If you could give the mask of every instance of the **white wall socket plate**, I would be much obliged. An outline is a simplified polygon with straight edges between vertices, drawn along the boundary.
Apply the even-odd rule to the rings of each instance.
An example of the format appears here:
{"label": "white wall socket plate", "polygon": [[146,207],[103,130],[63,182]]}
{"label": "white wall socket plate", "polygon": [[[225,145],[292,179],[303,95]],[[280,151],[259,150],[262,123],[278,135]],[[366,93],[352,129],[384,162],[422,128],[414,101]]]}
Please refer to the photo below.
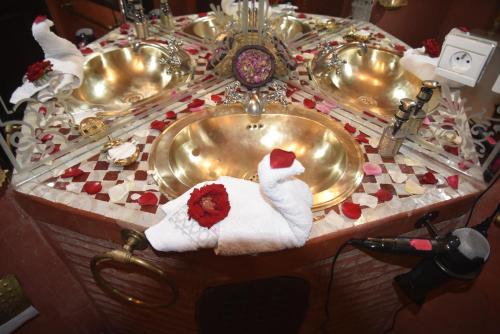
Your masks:
{"label": "white wall socket plate", "polygon": [[486,65],[489,61],[497,44],[496,42],[465,33],[457,29],[453,29],[446,37],[442,49],[435,72],[435,74],[446,78],[469,86],[474,87],[479,79],[480,79]]}
{"label": "white wall socket plate", "polygon": [[500,74],[499,74],[492,88],[492,91],[496,93],[499,93],[500,95]]}

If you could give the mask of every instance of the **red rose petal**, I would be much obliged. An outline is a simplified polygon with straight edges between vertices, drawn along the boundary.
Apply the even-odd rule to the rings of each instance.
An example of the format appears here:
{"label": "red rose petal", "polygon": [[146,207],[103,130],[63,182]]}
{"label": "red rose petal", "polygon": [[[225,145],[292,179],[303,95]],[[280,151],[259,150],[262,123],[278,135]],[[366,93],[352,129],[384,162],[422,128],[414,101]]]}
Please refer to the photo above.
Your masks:
{"label": "red rose petal", "polygon": [[328,44],[331,46],[335,46],[339,45],[338,41],[330,41]]}
{"label": "red rose petal", "polygon": [[419,180],[421,184],[436,184],[438,181],[432,172],[428,172],[421,176],[420,180]]}
{"label": "red rose petal", "polygon": [[488,142],[489,143],[492,145],[496,145],[497,141],[492,137],[494,136],[487,136],[486,139]]}
{"label": "red rose petal", "polygon": [[47,108],[45,106],[41,106],[40,108],[39,106],[38,112],[44,114],[42,115],[46,115],[47,111]]}
{"label": "red rose petal", "polygon": [[124,30],[128,30],[130,27],[131,26],[127,23],[124,23],[120,25],[120,29]]}
{"label": "red rose petal", "polygon": [[304,106],[305,106],[310,109],[314,109],[316,105],[316,102],[313,100],[307,98],[303,100],[303,102]]}
{"label": "red rose petal", "polygon": [[361,133],[359,134],[355,137],[355,140],[359,142],[360,143],[369,143],[369,139],[368,138],[365,134]]}
{"label": "red rose petal", "polygon": [[165,115],[167,119],[175,119],[177,118],[177,114],[173,111],[167,111]]}
{"label": "red rose petal", "polygon": [[195,99],[190,103],[188,104],[188,108],[191,109],[199,108],[205,104],[205,101],[200,99]]}
{"label": "red rose petal", "polygon": [[389,191],[381,188],[375,194],[376,197],[378,198],[379,202],[384,202],[389,201],[393,198],[393,194]]}
{"label": "red rose petal", "polygon": [[83,174],[83,170],[80,169],[76,167],[73,167],[66,169],[62,175],[59,177],[64,178],[76,177],[79,176]]}
{"label": "red rose petal", "polygon": [[273,150],[270,155],[270,165],[272,169],[281,168],[286,168],[291,166],[296,157],[294,153],[294,152],[285,151],[280,149],[273,149]]}
{"label": "red rose petal", "polygon": [[88,55],[94,52],[93,51],[91,48],[87,47],[85,48],[80,50],[83,55]]}
{"label": "red rose petal", "polygon": [[215,94],[213,95],[211,95],[211,100],[216,103],[218,104],[222,102],[223,99],[221,95]]}
{"label": "red rose petal", "polygon": [[47,16],[43,15],[39,15],[34,19],[33,23],[36,24],[40,23],[46,20],[47,18]]}
{"label": "red rose petal", "polygon": [[153,129],[160,131],[160,132],[164,130],[167,124],[164,122],[159,120],[155,120],[150,124],[150,128]]}
{"label": "red rose petal", "polygon": [[102,186],[100,182],[96,181],[91,181],[93,182],[86,182],[83,187],[83,191],[84,191],[89,194],[92,195],[96,194],[102,190]]}
{"label": "red rose petal", "polygon": [[297,18],[303,19],[307,18],[306,14],[304,13],[299,13],[297,16]]}
{"label": "red rose petal", "polygon": [[40,139],[42,143],[46,143],[46,142],[51,140],[53,139],[53,135],[51,134],[46,134]]}
{"label": "red rose petal", "polygon": [[394,47],[395,50],[399,52],[401,52],[401,53],[406,51],[406,47],[403,47],[405,46],[399,44],[395,44]]}
{"label": "red rose petal", "polygon": [[154,193],[150,192],[145,192],[139,197],[138,202],[141,206],[150,206],[155,205],[158,203],[158,199],[156,195]]}
{"label": "red rose petal", "polygon": [[54,154],[60,151],[60,145],[62,144],[55,144],[53,149],[52,150],[49,154],[49,155]]}
{"label": "red rose petal", "polygon": [[446,179],[449,186],[454,189],[458,189],[459,179],[458,175],[451,175],[453,176],[448,176]]}
{"label": "red rose petal", "polygon": [[343,214],[347,217],[351,219],[358,219],[361,215],[361,209],[359,204],[357,204],[349,202],[344,202],[341,207],[341,210]]}
{"label": "red rose petal", "polygon": [[296,55],[295,59],[300,62],[303,62],[304,60],[303,56],[299,55]]}
{"label": "red rose petal", "polygon": [[356,128],[351,125],[348,123],[347,123],[344,125],[344,129],[350,133],[353,134],[356,132]]}

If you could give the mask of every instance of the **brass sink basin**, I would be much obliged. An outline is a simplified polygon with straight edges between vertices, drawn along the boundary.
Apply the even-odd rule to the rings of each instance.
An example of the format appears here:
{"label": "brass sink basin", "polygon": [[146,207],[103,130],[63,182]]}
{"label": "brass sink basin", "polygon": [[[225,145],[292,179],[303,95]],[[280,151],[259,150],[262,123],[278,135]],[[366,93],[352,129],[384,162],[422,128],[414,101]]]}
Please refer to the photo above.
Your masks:
{"label": "brass sink basin", "polygon": [[98,106],[104,109],[121,109],[143,100],[156,96],[168,88],[172,88],[189,80],[194,69],[190,56],[184,50],[179,50],[180,66],[173,68],[163,62],[167,56],[166,50],[161,44],[149,43],[141,43],[135,47],[128,47],[116,49],[97,55],[86,61],[84,65],[84,77],[81,86],[73,91],[72,96],[79,105]]}
{"label": "brass sink basin", "polygon": [[283,41],[290,41],[294,40],[298,38],[302,35],[307,33],[311,31],[311,27],[303,21],[292,16],[287,15],[283,16],[280,16],[273,20],[271,27]]}
{"label": "brass sink basin", "polygon": [[260,160],[274,148],[293,151],[306,169],[304,174],[298,177],[309,185],[314,196],[313,210],[323,209],[344,200],[357,188],[363,177],[362,167],[363,156],[359,146],[338,122],[324,115],[293,105],[286,108],[276,105],[267,105],[266,112],[257,117],[246,114],[240,105],[229,105],[194,113],[175,122],[158,137],[153,144],[149,160],[149,169],[154,171],[154,176],[162,191],[171,197],[177,197],[199,182],[216,179],[220,176],[230,176],[257,181],[257,167]]}
{"label": "brass sink basin", "polygon": [[197,37],[208,41],[221,40],[226,34],[222,32],[223,28],[218,25],[214,16],[209,15],[209,16],[202,17],[195,20],[187,26],[183,28],[183,32],[189,35]]}
{"label": "brass sink basin", "polygon": [[[351,43],[338,47],[336,51],[340,59],[347,62],[343,65],[339,65],[339,74],[334,67],[326,65],[332,56],[332,52],[322,57],[318,54],[311,64],[311,75],[321,91],[339,102],[346,107],[358,112],[369,111],[377,115],[385,117],[392,116],[403,98],[415,98],[421,87],[421,82],[417,77],[403,69],[399,62],[400,56],[393,52],[369,46],[365,53],[358,43]],[[429,108],[437,105],[439,94],[435,94],[429,104]]]}
{"label": "brass sink basin", "polygon": [[[217,40],[222,40],[226,35],[223,27],[218,26],[215,17],[209,15],[195,20],[190,24],[183,28],[184,33],[210,41]],[[301,35],[311,31],[311,27],[306,23],[292,16],[279,16],[272,21],[271,24],[272,29],[277,35],[280,38],[284,41],[290,41],[300,37]]]}

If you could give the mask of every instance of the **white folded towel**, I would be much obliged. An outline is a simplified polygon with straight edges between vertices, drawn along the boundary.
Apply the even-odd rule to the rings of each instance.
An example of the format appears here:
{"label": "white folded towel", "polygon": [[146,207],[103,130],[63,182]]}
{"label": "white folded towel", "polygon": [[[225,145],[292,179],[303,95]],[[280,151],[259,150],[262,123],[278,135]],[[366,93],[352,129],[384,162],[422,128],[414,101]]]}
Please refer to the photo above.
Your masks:
{"label": "white folded towel", "polygon": [[414,49],[409,49],[404,52],[404,56],[400,59],[400,63],[405,69],[413,74],[423,81],[426,80],[436,80],[435,74],[434,74],[439,58],[433,58],[425,54],[425,47]]}
{"label": "white folded towel", "polygon": [[14,104],[24,99],[31,97],[38,92],[38,100],[44,102],[54,97],[59,92],[77,88],[80,86],[83,75],[83,71],[84,57],[74,44],[58,36],[49,29],[53,26],[52,20],[46,19],[40,22],[34,22],[32,26],[32,32],[35,39],[41,47],[45,55],[45,60],[49,60],[53,66],[53,70],[50,74],[50,79],[48,83],[43,85],[37,86],[27,80],[12,94],[10,102]]}
{"label": "white folded towel", "polygon": [[[302,246],[308,238],[312,224],[312,195],[307,185],[293,176],[302,173],[305,168],[296,160],[288,168],[270,169],[269,154],[260,162],[258,171],[261,184],[222,175],[218,180],[200,183],[176,199],[161,206],[167,215],[161,222],[147,229],[145,233],[153,248],[162,251],[189,251],[204,248],[215,248],[216,254],[225,255],[236,255],[275,251]],[[187,212],[187,202],[194,188],[200,188],[205,185],[213,183],[223,184],[227,191],[231,208],[227,217],[209,229],[201,226],[193,219],[189,220]]]}
{"label": "white folded towel", "polygon": [[429,80],[434,80],[439,81],[441,85],[445,84],[453,88],[458,88],[464,86],[459,83],[449,79],[447,79],[435,74],[435,70],[439,61],[439,57],[433,58],[429,56],[425,53],[425,47],[414,49],[409,49],[404,52],[404,56],[400,59],[400,63],[404,69],[410,72],[416,76],[422,81]]}

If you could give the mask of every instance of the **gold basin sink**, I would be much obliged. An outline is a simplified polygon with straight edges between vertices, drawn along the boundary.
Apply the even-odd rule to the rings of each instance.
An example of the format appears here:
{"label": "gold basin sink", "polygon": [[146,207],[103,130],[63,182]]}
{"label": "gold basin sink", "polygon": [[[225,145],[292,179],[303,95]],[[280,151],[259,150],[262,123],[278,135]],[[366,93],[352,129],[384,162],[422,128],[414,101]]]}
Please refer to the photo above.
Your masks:
{"label": "gold basin sink", "polygon": [[220,176],[232,176],[257,182],[257,167],[260,160],[275,147],[294,152],[305,168],[305,173],[298,177],[309,185],[314,197],[313,210],[323,209],[344,200],[357,188],[363,177],[362,167],[363,156],[359,146],[339,123],[324,115],[293,105],[286,108],[276,105],[268,105],[265,112],[259,116],[252,116],[246,113],[240,105],[229,105],[194,113],[173,123],[154,141],[149,161],[149,167],[160,187],[161,191],[171,197],[177,197],[199,182],[216,179]]}
{"label": "gold basin sink", "polygon": [[[280,16],[272,21],[271,26],[273,31],[276,32],[277,36],[284,41],[288,41],[293,40],[301,36],[301,35],[311,31],[310,26],[304,22],[292,16]],[[220,40],[227,34],[223,32],[224,28],[217,25],[215,17],[210,15],[197,19],[183,29],[184,33],[207,40]]]}
{"label": "gold basin sink", "polygon": [[172,88],[189,80],[193,72],[194,67],[190,57],[185,51],[179,49],[180,66],[173,68],[165,63],[167,52],[162,45],[153,43],[141,43],[136,47],[126,47],[113,50],[97,55],[86,61],[84,65],[84,77],[81,86],[73,91],[72,96],[79,105],[99,106],[105,109],[121,109],[130,105],[157,95],[167,89]]}
{"label": "gold basin sink", "polygon": [[307,33],[311,31],[311,27],[306,23],[292,16],[280,16],[274,20],[271,25],[272,28],[283,41],[290,41],[294,40],[298,38],[302,35]]}
{"label": "gold basin sink", "polygon": [[[385,117],[393,116],[402,98],[415,98],[421,87],[421,82],[417,77],[403,69],[399,62],[400,56],[393,52],[369,46],[365,53],[357,43],[351,43],[338,47],[336,51],[340,59],[347,62],[343,65],[339,65],[339,74],[335,67],[326,65],[332,56],[332,52],[324,57],[318,56],[311,62],[311,75],[321,91],[339,102],[348,108],[358,112],[369,111],[377,115]],[[429,104],[429,108],[438,104],[438,94],[435,94]]]}

